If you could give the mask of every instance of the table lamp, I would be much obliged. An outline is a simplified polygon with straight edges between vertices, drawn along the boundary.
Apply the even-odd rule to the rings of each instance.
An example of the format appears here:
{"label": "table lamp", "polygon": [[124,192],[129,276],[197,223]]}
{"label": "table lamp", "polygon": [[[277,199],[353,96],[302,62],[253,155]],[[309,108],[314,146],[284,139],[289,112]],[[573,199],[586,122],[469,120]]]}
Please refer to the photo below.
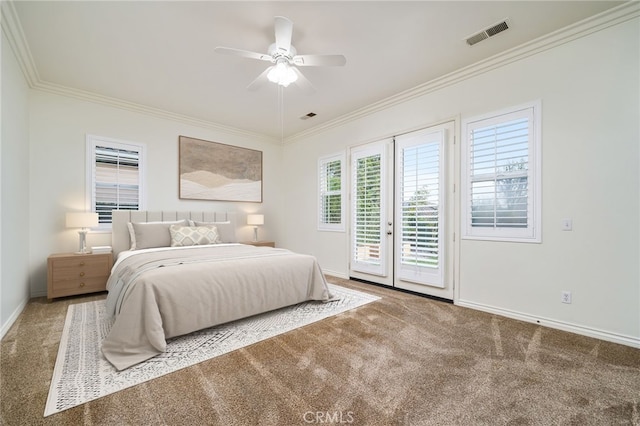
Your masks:
{"label": "table lamp", "polygon": [[248,215],[247,216],[247,224],[249,225],[253,225],[254,227],[254,242],[258,242],[258,225],[263,225],[264,223],[264,215],[260,214],[250,214]]}
{"label": "table lamp", "polygon": [[75,254],[85,254],[89,253],[86,246],[86,235],[88,231],[88,228],[98,226],[98,213],[88,212],[79,212],[75,213],[66,213],[66,228],[81,228],[79,232],[79,251]]}

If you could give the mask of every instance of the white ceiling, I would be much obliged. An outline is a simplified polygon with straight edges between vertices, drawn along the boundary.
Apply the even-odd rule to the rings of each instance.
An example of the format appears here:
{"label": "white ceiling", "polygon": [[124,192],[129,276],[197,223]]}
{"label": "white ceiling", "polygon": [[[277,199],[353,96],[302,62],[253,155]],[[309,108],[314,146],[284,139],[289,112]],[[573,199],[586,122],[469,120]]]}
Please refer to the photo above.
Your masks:
{"label": "white ceiling", "polygon": [[[20,1],[14,3],[40,82],[81,90],[276,138],[291,136],[514,47],[621,4],[617,1],[441,1],[270,2],[156,1],[122,2],[50,2]],[[286,16],[294,22],[293,43],[299,54],[344,54],[348,60],[345,67],[305,67],[300,69],[318,90],[309,96],[293,85],[284,90],[284,115],[279,117],[277,85],[271,83],[254,93],[245,89],[270,63],[213,53],[216,45],[262,52],[274,41],[273,16]],[[466,37],[500,21],[508,17],[510,29],[472,47],[465,44]],[[306,120],[299,118],[310,112],[317,113],[316,117]]]}

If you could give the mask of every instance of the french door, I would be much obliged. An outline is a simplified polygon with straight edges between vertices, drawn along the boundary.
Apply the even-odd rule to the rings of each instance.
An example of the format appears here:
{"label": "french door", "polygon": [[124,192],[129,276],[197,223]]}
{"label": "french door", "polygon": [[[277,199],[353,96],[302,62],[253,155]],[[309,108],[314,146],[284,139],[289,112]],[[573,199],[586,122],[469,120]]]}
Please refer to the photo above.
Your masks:
{"label": "french door", "polygon": [[454,131],[453,123],[447,123],[384,140],[352,148],[350,153],[351,167],[350,273],[352,277],[447,299],[453,299],[452,273],[453,269],[452,224],[452,187],[453,175],[452,150]]}
{"label": "french door", "polygon": [[387,139],[351,149],[351,183],[350,187],[351,209],[351,247],[350,276],[385,285],[393,285],[393,242],[392,238],[393,230],[393,139]]}

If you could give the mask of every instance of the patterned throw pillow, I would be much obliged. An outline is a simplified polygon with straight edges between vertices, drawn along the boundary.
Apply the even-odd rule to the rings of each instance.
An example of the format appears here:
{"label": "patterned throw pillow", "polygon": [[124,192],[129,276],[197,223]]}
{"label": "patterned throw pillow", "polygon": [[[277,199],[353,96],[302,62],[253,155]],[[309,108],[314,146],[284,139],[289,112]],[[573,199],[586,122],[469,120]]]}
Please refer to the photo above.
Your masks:
{"label": "patterned throw pillow", "polygon": [[170,225],[171,247],[216,244],[221,243],[216,226],[192,226]]}
{"label": "patterned throw pillow", "polygon": [[230,221],[222,222],[204,222],[189,220],[189,226],[216,226],[218,234],[222,243],[237,243],[238,241],[236,235],[235,224]]}

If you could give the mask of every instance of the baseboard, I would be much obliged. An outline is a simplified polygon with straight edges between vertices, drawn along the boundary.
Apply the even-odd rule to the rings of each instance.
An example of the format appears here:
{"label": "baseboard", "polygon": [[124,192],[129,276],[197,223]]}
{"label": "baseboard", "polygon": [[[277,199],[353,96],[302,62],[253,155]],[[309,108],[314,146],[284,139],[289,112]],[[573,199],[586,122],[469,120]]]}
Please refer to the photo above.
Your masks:
{"label": "baseboard", "polygon": [[31,298],[44,297],[46,297],[48,294],[46,289],[44,290],[39,290],[31,293]]}
{"label": "baseboard", "polygon": [[468,301],[457,299],[454,303],[459,306],[478,310],[499,315],[556,329],[603,340],[636,348],[640,348],[640,338],[605,331],[593,328],[555,320],[534,316],[527,314]]}
{"label": "baseboard", "polygon": [[26,306],[30,298],[25,298],[20,304],[13,312],[6,322],[0,329],[0,340],[4,337],[11,327],[15,322]]}
{"label": "baseboard", "polygon": [[323,268],[323,273],[326,275],[334,276],[338,278],[345,279],[349,279],[349,276],[346,274],[340,272],[328,270]]}

